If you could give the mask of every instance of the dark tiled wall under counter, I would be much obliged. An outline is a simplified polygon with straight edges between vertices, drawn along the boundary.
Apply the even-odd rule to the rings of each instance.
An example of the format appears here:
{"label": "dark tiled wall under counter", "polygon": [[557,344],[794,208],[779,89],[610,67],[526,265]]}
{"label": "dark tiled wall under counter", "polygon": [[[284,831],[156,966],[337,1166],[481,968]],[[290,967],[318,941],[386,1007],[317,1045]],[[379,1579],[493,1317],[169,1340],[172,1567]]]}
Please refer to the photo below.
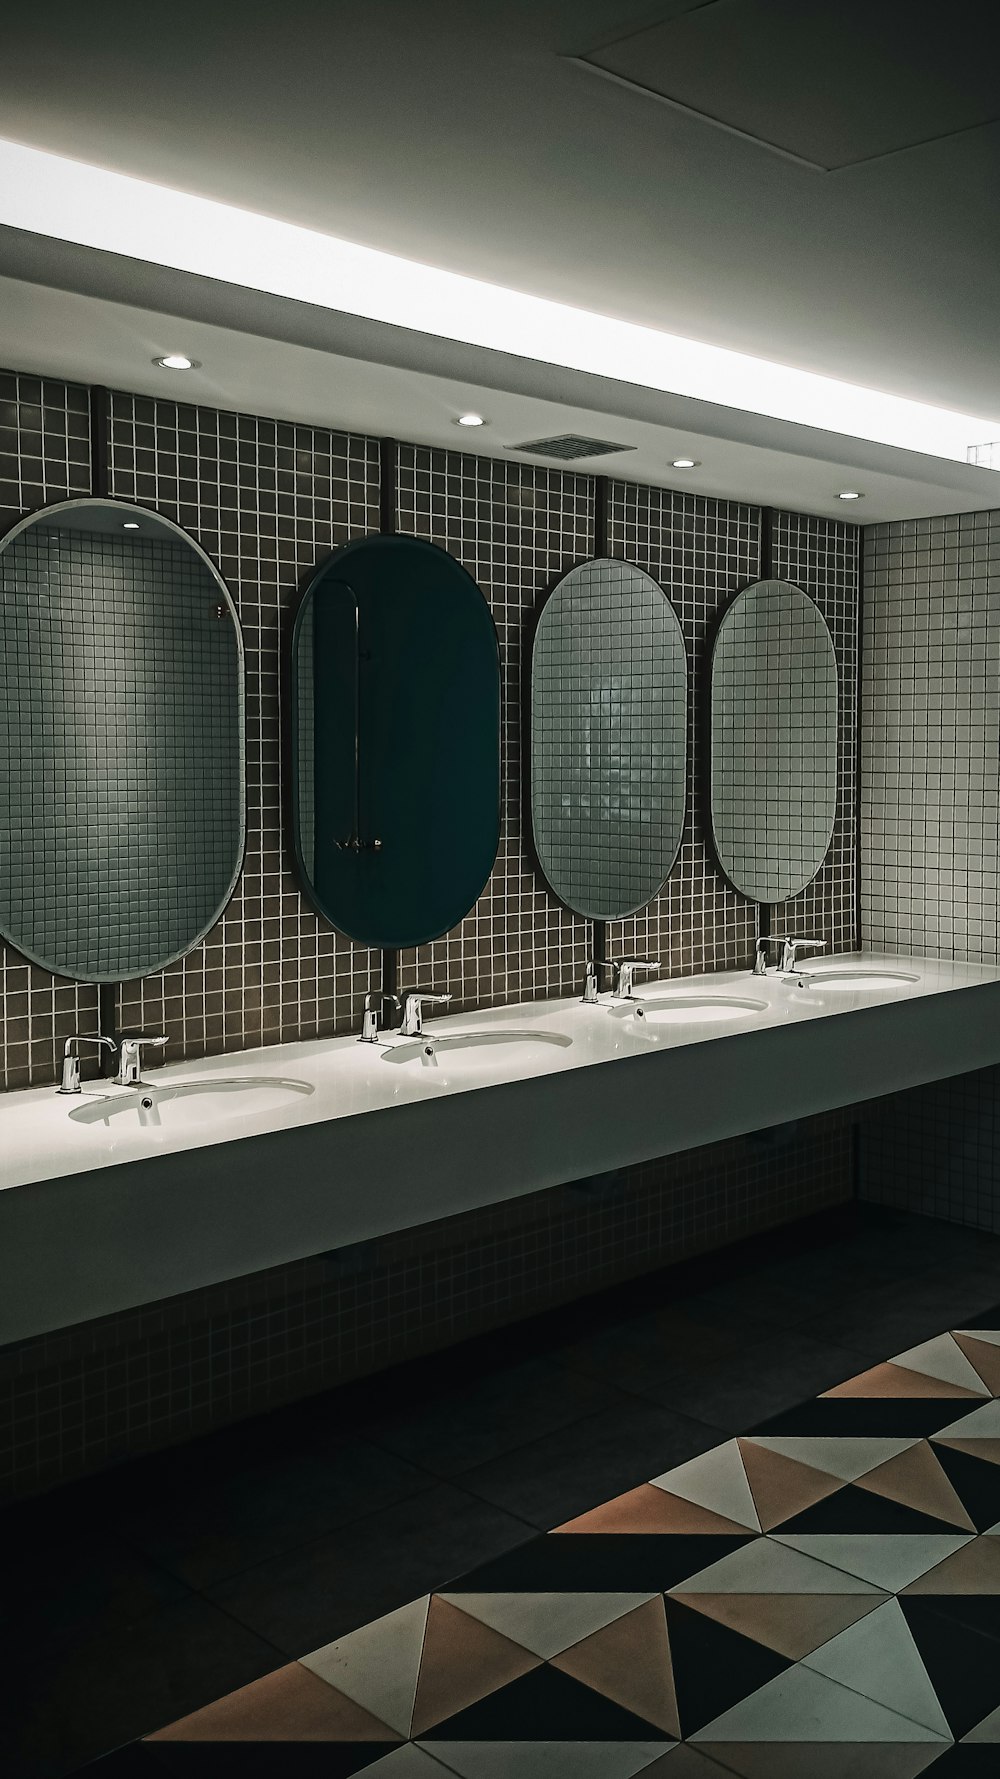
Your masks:
{"label": "dark tiled wall under counter", "polygon": [[[587,1290],[842,1200],[851,1192],[850,1144],[842,1126],[775,1142],[729,1145],[627,1172],[613,1182],[547,1194],[337,1256],[204,1293],[0,1353],[8,1406],[8,1486],[26,1489],[351,1376]],[[111,396],[110,493],[156,508],[191,532],[217,564],[239,608],[247,654],[248,842],[245,870],[231,904],[204,943],[176,966],[123,989],[121,1020],[168,1033],[170,1061],[353,1030],[378,960],[333,932],[303,901],[291,872],[283,838],[281,645],[300,586],[333,547],[379,527],[379,442],[340,432],[117,393]],[[595,483],[590,476],[402,444],[397,453],[398,529],[434,539],[464,563],[490,599],[499,635],[503,684],[503,828],[496,868],[474,911],[448,937],[401,960],[401,981],[448,984],[460,1009],[575,991],[589,946],[587,926],[556,904],[533,870],[522,819],[522,692],[532,611],[554,580],[594,551]],[[759,572],[760,510],[735,502],[615,482],[610,487],[610,550],[647,568],[675,601],[689,653],[691,712],[688,818],[680,856],[666,888],[644,914],[611,929],[613,947],[657,956],[672,975],[749,965],[758,915],[716,872],[706,843],[701,722],[707,643],[722,604]],[[780,512],[774,522],[775,569],[816,596],[831,625],[842,678],[840,810],[831,856],[814,886],[776,918],[844,950],[855,943],[853,823],[857,528]],[[88,391],[62,383],[11,374],[0,377],[0,527],[42,504],[91,492]],[[97,991],[53,978],[0,946],[0,1077],[7,1088],[55,1082],[64,1035],[97,1028]]]}

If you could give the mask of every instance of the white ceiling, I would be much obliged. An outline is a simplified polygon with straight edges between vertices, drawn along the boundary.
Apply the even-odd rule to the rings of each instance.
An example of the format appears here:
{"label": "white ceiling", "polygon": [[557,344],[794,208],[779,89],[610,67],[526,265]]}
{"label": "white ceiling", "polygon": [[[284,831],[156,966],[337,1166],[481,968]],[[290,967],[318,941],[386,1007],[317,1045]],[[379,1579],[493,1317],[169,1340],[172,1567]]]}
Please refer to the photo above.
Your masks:
{"label": "white ceiling", "polygon": [[[658,6],[620,0],[302,0],[212,8],[186,0],[98,0],[89,9],[57,1],[6,21],[0,69],[0,117],[4,136],[324,229],[343,237],[592,309],[971,413],[1000,413],[995,307],[1000,238],[1000,125],[982,120],[983,0],[880,0],[876,43],[869,0],[809,0],[810,36],[802,38],[800,0],[676,0]],[[248,303],[221,316],[189,280],[136,278],[117,261],[97,273],[78,256],[41,271],[25,264],[24,242],[0,239],[0,270],[11,275],[0,311],[0,354],[6,362],[137,387],[149,371],[146,344],[171,314],[223,329],[205,352],[208,400],[289,414],[291,390],[304,416],[437,442],[456,439],[444,411],[456,390],[492,394],[494,425],[475,442],[492,451],[538,431],[582,426],[611,438],[609,414],[629,420],[640,450],[605,467],[660,482],[677,434],[704,464],[703,487],[830,511],[830,480],[867,474],[864,519],[996,504],[991,475],[873,450],[792,427],[777,431],[667,401],[654,408],[626,387],[613,395],[595,379],[536,379],[486,353],[414,356],[386,330],[352,350],[347,333],[303,339],[303,317],[281,321]],[[580,65],[579,57],[615,60],[611,45],[656,26],[656,82],[705,101],[690,43],[709,33],[724,93],[724,124],[772,129],[772,141],[800,141],[810,80],[823,113],[824,153],[834,160],[841,117],[844,153],[875,141],[881,157],[824,172]],[[906,73],[917,96],[935,66],[945,86],[930,123],[952,133],[887,155],[882,122],[890,67]],[[686,35],[688,62],[669,53],[671,19]],[[511,403],[541,401],[538,413],[499,407],[498,389]],[[714,437],[712,455],[686,441]],[[898,128],[913,137],[913,105]]]}

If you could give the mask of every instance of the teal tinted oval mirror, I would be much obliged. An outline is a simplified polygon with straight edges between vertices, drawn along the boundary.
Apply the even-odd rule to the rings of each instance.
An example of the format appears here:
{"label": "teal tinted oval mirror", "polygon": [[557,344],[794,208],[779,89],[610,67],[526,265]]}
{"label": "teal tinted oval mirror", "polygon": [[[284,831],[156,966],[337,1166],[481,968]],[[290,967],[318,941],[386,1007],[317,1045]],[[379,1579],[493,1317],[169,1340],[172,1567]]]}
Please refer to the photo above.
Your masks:
{"label": "teal tinted oval mirror", "polygon": [[191,537],[159,514],[115,500],[78,499],[44,509],[17,524],[0,543],[0,687],[8,736],[0,761],[0,934],[23,955],[59,975],[82,981],[116,983],[156,971],[181,957],[204,937],[228,902],[241,868],[245,837],[243,648],[237,612],[218,570]]}
{"label": "teal tinted oval mirror", "polygon": [[534,639],[531,670],[531,805],[534,848],[544,877],[559,900],[578,915],[601,920],[621,919],[642,907],[662,888],[680,849],[686,806],[687,674],[683,635],[673,608],[660,586],[633,563],[597,558],[575,568],[557,584],[541,611]]}
{"label": "teal tinted oval mirror", "polygon": [[476,583],[455,559],[431,543],[409,537],[378,535],[347,545],[332,556],[307,587],[296,618],[291,653],[293,843],[303,888],[316,909],[349,938],[372,947],[407,948],[428,942],[454,927],[471,909],[489,879],[500,839],[500,690],[497,636],[488,606]]}
{"label": "teal tinted oval mirror", "polygon": [[806,887],[822,866],[832,838],[837,800],[838,675],[834,647],[826,621],[813,600],[797,586],[772,579],[755,583],[736,597],[723,616],[713,648],[711,679],[711,819],[714,848],[723,873],[737,891],[754,902],[772,904],[786,900]]}

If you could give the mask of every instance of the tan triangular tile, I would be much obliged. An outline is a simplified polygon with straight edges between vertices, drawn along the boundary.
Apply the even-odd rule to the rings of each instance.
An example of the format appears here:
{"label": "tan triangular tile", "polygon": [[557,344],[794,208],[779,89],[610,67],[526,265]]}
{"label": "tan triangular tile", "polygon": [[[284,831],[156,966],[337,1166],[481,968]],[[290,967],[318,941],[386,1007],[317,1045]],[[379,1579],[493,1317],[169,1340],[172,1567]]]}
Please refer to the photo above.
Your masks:
{"label": "tan triangular tile", "polygon": [[656,1598],[553,1658],[551,1664],[675,1738],[681,1736],[662,1596]]}
{"label": "tan triangular tile", "polygon": [[884,1603],[888,1596],[881,1592],[869,1595],[775,1594],[687,1594],[679,1591],[671,1596],[751,1639],[793,1660],[801,1659]]}
{"label": "tan triangular tile", "polygon": [[929,1444],[921,1442],[858,1479],[856,1486],[971,1532],[977,1530]]}
{"label": "tan triangular tile", "polygon": [[1000,1465],[1000,1438],[965,1439],[957,1437],[944,1437],[936,1436],[935,1443],[967,1454],[996,1465]]}
{"label": "tan triangular tile", "polygon": [[980,1377],[992,1396],[996,1397],[1000,1396],[1000,1346],[985,1341],[972,1334],[959,1333],[954,1336],[954,1340]]}
{"label": "tan triangular tile", "polygon": [[736,1522],[746,1530],[760,1531],[751,1493],[736,1440],[731,1439],[693,1458],[650,1480],[653,1485],[695,1503]]}
{"label": "tan triangular tile", "polygon": [[707,1508],[651,1484],[644,1484],[554,1529],[560,1534],[595,1533],[733,1534],[746,1532],[748,1528],[724,1517]]}
{"label": "tan triangular tile", "polygon": [[946,1382],[887,1362],[871,1368],[821,1394],[826,1398],[841,1398],[862,1397],[956,1399],[976,1400],[980,1393],[959,1385]]}
{"label": "tan triangular tile", "polygon": [[1000,1594],[1000,1537],[977,1537],[901,1590],[902,1594],[987,1595]]}
{"label": "tan triangular tile", "polygon": [[762,1529],[767,1532],[808,1507],[834,1493],[845,1485],[840,1479],[740,1437],[737,1442]]}
{"label": "tan triangular tile", "polygon": [[890,1363],[925,1376],[966,1388],[975,1394],[984,1395],[990,1394],[951,1333],[944,1333],[905,1351],[890,1356]]}
{"label": "tan triangular tile", "polygon": [[412,1737],[425,1736],[433,1726],[540,1665],[538,1657],[438,1596],[431,1596],[410,1731]]}
{"label": "tan triangular tile", "polygon": [[399,1734],[296,1661],[218,1700],[147,1738],[152,1741],[208,1742],[400,1742]]}

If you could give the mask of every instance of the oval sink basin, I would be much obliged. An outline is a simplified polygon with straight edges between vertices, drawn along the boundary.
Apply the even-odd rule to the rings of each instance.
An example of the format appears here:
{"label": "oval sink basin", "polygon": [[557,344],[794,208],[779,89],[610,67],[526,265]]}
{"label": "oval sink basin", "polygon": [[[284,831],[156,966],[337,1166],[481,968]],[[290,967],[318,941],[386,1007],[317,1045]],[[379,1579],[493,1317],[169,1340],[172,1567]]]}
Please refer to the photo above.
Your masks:
{"label": "oval sink basin", "polygon": [[631,1018],[653,1027],[714,1023],[743,1019],[768,1011],[768,1003],[761,999],[734,995],[689,993],[642,997],[631,1004],[618,1003],[609,1009],[618,1017]]}
{"label": "oval sink basin", "polygon": [[436,1033],[431,1030],[415,1038],[398,1040],[383,1051],[381,1060],[395,1067],[424,1068],[429,1074],[438,1073],[442,1079],[488,1074],[493,1066],[506,1070],[519,1065],[534,1066],[546,1050],[570,1048],[573,1040],[562,1033],[545,1031],[490,1031],[455,1033]]}
{"label": "oval sink basin", "polygon": [[109,1091],[72,1108],[69,1115],[75,1123],[108,1127],[176,1128],[277,1111],[297,1096],[310,1096],[314,1090],[312,1084],[292,1078],[270,1077],[206,1078],[199,1080],[146,1084],[136,1088]]}
{"label": "oval sink basin", "polygon": [[880,987],[904,986],[919,982],[919,976],[910,973],[885,969],[845,968],[835,969],[796,972],[801,980],[811,987],[827,987],[841,991],[876,989]]}

